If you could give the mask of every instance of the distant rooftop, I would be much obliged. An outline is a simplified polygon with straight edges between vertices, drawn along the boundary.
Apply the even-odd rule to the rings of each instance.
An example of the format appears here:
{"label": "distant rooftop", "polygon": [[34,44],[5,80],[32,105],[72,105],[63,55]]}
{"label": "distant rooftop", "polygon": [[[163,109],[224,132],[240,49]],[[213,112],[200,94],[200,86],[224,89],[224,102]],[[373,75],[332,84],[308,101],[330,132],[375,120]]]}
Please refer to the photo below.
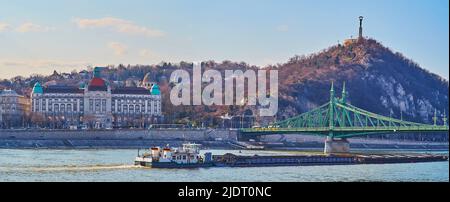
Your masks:
{"label": "distant rooftop", "polygon": [[15,95],[19,96],[16,91],[15,91],[11,89],[4,89],[6,90],[1,90],[0,92],[0,96],[5,96],[9,95],[12,96],[10,95],[17,96]]}
{"label": "distant rooftop", "polygon": [[134,94],[149,95],[150,93],[150,91],[142,87],[121,87],[112,90],[112,94]]}
{"label": "distant rooftop", "polygon": [[76,87],[68,86],[51,86],[43,89],[44,93],[84,93],[84,91],[83,90]]}

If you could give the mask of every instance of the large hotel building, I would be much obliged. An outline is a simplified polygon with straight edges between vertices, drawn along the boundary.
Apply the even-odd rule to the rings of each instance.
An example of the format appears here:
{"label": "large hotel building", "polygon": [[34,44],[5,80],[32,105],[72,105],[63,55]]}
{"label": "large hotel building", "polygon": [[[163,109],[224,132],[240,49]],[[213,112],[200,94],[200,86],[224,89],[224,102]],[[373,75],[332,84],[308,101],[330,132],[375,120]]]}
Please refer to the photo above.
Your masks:
{"label": "large hotel building", "polygon": [[85,127],[98,128],[127,127],[132,126],[145,127],[152,123],[158,122],[161,115],[161,95],[159,87],[156,83],[150,81],[150,76],[146,75],[138,87],[118,87],[112,88],[110,84],[100,77],[100,68],[95,68],[93,77],[87,85],[79,87],[57,86],[49,86],[45,87],[38,83],[35,84],[31,95],[31,111],[36,114],[40,114],[44,118],[50,122],[59,123],[63,125],[57,127],[78,127],[83,124]]}

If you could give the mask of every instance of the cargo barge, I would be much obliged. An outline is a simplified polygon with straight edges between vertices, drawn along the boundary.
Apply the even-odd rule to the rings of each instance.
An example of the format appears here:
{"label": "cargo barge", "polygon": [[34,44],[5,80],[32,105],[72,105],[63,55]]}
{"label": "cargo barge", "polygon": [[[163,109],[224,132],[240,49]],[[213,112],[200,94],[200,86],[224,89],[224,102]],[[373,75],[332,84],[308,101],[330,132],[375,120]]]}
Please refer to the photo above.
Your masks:
{"label": "cargo barge", "polygon": [[166,147],[151,147],[149,151],[142,154],[138,151],[138,155],[135,159],[135,165],[153,168],[187,168],[222,167],[260,167],[283,166],[309,166],[332,165],[378,164],[411,163],[448,161],[448,155],[434,154],[337,154],[297,155],[239,155],[228,153],[221,155],[212,155],[211,151],[200,155],[200,145],[188,143],[179,148],[171,148],[167,145]]}
{"label": "cargo barge", "polygon": [[251,156],[242,156],[228,153],[223,155],[213,155],[213,161],[215,166],[224,167],[257,167],[280,166],[306,166],[329,165],[341,165],[364,164],[379,164],[402,163],[436,162],[437,161],[448,161],[448,155],[419,154],[399,155],[358,155],[354,154],[338,155],[296,155],[274,156],[261,156],[257,155]]}

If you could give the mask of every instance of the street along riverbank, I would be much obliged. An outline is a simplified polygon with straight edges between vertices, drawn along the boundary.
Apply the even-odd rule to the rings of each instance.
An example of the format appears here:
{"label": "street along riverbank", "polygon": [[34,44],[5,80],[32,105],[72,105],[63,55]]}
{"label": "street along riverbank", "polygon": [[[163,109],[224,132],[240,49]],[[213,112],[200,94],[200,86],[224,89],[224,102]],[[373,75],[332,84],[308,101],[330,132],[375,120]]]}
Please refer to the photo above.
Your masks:
{"label": "street along riverbank", "polygon": [[[22,130],[0,130],[0,148],[13,149],[34,149],[38,148],[49,149],[129,149],[146,148],[152,146],[164,146],[168,144],[172,146],[178,146],[186,142],[193,142],[201,144],[206,148],[223,149],[246,149],[237,145],[237,130],[203,129],[154,129],[152,130],[92,130],[86,131],[82,130],[78,131],[64,130],[38,130],[34,131]],[[352,150],[422,150],[426,151],[433,150],[448,150],[448,143],[435,143],[403,141],[387,141],[373,140],[349,139]],[[259,142],[247,142],[246,144],[262,146],[266,150],[323,150],[324,144],[323,138],[303,135],[294,135],[286,140],[281,140],[277,138],[264,138]]]}
{"label": "street along riverbank", "polygon": [[228,141],[237,141],[237,132],[232,130],[193,129],[164,129],[142,130],[128,130],[46,130],[24,131],[14,130],[0,131],[0,148],[90,148],[144,148],[153,145],[164,145],[169,144],[176,145],[183,142],[196,142],[215,147],[224,147]]}

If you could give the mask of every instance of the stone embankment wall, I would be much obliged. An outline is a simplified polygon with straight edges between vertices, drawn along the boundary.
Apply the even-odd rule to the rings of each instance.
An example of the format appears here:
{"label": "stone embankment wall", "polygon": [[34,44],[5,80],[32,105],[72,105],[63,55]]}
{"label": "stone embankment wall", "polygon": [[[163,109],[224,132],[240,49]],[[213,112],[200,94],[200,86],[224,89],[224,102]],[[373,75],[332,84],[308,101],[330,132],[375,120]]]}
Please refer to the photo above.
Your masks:
{"label": "stone embankment wall", "polygon": [[90,148],[135,148],[169,144],[174,145],[178,145],[184,142],[189,142],[202,143],[207,145],[216,146],[226,145],[227,141],[236,141],[238,132],[229,130],[220,130],[200,129],[196,130],[188,129],[154,129],[152,130],[112,130],[66,131],[51,130],[25,131],[0,130],[0,148]]}

